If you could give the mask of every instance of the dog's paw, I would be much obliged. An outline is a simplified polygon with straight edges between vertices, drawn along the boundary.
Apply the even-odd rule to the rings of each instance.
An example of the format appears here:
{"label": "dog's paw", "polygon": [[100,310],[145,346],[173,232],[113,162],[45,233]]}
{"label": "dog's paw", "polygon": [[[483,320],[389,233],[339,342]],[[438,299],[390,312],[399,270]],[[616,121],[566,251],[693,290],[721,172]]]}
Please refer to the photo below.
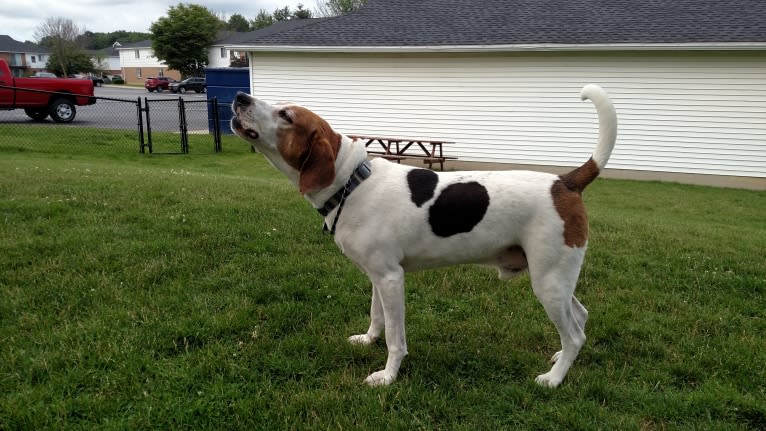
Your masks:
{"label": "dog's paw", "polygon": [[352,344],[359,345],[369,345],[375,342],[376,338],[372,337],[367,334],[360,334],[358,335],[354,335],[348,338],[348,342]]}
{"label": "dog's paw", "polygon": [[535,380],[537,384],[541,386],[550,388],[554,388],[558,387],[561,383],[563,379],[553,376],[551,372],[537,376]]}
{"label": "dog's paw", "polygon": [[373,387],[390,385],[396,378],[396,376],[383,370],[371,374],[366,378],[364,382]]}

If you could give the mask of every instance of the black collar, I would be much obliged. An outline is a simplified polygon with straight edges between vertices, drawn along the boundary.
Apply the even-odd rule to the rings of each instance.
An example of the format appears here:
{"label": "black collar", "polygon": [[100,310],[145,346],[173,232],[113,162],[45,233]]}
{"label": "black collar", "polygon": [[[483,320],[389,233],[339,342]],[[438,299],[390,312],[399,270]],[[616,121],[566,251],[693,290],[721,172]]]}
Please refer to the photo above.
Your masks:
{"label": "black collar", "polygon": [[366,160],[356,168],[349,178],[344,188],[342,188],[329,198],[322,207],[317,209],[317,210],[321,215],[326,216],[334,209],[357,187],[366,179],[371,175],[371,164]]}
{"label": "black collar", "polygon": [[356,188],[366,179],[371,175],[371,167],[368,161],[365,161],[357,167],[349,178],[344,187],[337,192],[325,203],[323,207],[317,209],[322,216],[327,216],[333,209],[338,208],[333,221],[332,226],[329,230],[325,222],[323,230],[334,236],[336,227],[338,221],[346,199],[351,193]]}

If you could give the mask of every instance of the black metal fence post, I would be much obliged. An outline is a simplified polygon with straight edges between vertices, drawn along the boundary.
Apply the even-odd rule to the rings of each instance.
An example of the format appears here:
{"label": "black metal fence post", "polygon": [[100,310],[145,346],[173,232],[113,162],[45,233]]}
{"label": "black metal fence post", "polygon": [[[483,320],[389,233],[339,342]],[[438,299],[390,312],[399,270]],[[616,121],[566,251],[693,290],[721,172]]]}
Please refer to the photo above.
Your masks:
{"label": "black metal fence post", "polygon": [[139,96],[136,103],[137,111],[137,122],[138,130],[139,150],[141,154],[145,153],[144,131],[142,111],[143,111],[141,101],[141,97]]}
{"label": "black metal fence post", "polygon": [[222,152],[221,137],[221,130],[219,112],[219,108],[218,101],[217,97],[213,97],[212,102],[212,110],[214,125],[213,130],[214,136],[215,152],[217,153]]}
{"label": "black metal fence post", "polygon": [[150,115],[150,111],[148,99],[146,97],[144,98],[145,106],[146,122],[147,128],[146,126],[147,132],[147,137],[149,152],[151,155],[153,152],[152,137],[152,133]]}
{"label": "black metal fence post", "polygon": [[185,103],[183,97],[179,97],[178,100],[179,120],[179,124],[181,141],[181,153],[186,154],[189,152],[188,143],[188,129],[186,121],[186,112]]}

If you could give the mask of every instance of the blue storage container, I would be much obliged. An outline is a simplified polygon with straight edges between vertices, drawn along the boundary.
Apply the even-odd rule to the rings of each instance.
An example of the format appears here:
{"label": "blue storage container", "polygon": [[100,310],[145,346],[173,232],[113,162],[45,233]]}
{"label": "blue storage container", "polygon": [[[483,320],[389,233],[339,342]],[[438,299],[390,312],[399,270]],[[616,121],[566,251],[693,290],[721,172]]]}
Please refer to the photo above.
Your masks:
{"label": "blue storage container", "polygon": [[[230,127],[230,121],[232,117],[231,105],[238,91],[250,93],[249,68],[205,68],[208,101],[217,98],[220,129],[222,134],[232,134]],[[212,103],[208,103],[208,120],[210,133],[214,133],[215,122],[212,110]]]}

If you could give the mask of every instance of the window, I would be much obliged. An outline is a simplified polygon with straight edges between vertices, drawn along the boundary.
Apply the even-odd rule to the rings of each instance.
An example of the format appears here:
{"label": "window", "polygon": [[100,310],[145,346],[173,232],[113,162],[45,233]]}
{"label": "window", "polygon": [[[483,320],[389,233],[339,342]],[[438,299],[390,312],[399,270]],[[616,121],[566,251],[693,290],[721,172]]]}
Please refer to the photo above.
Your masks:
{"label": "window", "polygon": [[226,49],[225,47],[221,47],[220,50],[220,58],[227,58],[227,54]]}
{"label": "window", "polygon": [[140,59],[140,51],[141,50],[137,49],[135,50],[134,51],[134,58],[139,59]]}
{"label": "window", "polygon": [[142,72],[141,68],[136,68],[136,76],[137,78],[141,78],[142,76]]}
{"label": "window", "polygon": [[37,62],[36,60],[36,56],[34,55],[31,56],[31,61],[32,63],[36,63]]}
{"label": "window", "polygon": [[158,77],[162,77],[166,76],[164,74],[164,69],[158,69],[157,77],[158,75]]}

